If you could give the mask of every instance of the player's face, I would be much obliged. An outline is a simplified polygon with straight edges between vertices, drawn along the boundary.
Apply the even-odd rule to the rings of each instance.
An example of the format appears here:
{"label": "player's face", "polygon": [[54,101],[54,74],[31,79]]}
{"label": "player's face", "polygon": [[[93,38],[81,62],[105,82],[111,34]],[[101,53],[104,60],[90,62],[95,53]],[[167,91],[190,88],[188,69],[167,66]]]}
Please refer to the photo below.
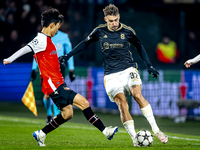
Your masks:
{"label": "player's face", "polygon": [[52,33],[51,37],[56,36],[54,35],[58,32],[58,28],[59,29],[61,25],[59,21],[56,25],[55,23],[52,29]]}
{"label": "player's face", "polygon": [[114,30],[114,31],[118,29],[119,25],[120,14],[119,16],[119,14],[115,16],[111,15],[109,15],[104,18],[107,23],[108,27],[112,30]]}

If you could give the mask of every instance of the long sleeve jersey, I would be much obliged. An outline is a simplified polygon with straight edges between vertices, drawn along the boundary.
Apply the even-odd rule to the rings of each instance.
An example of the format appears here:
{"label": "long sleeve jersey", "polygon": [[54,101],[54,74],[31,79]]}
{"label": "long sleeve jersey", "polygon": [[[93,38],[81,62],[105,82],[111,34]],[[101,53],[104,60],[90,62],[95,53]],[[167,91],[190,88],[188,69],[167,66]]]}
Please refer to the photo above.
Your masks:
{"label": "long sleeve jersey", "polygon": [[[56,46],[57,52],[58,57],[59,57],[68,53],[72,50],[72,46],[70,40],[68,36],[69,35],[63,32],[59,31],[58,31],[56,35],[53,37],[51,39],[55,46]],[[70,70],[74,70],[74,61],[72,56],[68,61],[68,69]],[[36,70],[38,65],[37,64],[35,60],[36,59],[33,59],[32,68],[32,70]]]}
{"label": "long sleeve jersey", "polygon": [[119,28],[115,31],[110,30],[107,25],[108,24],[102,24],[95,28],[89,35],[86,39],[81,42],[69,53],[68,52],[68,56],[72,56],[80,52],[86,48],[89,45],[94,42],[95,42],[99,41],[100,43],[101,50],[103,55],[103,60],[104,74],[106,75],[117,72],[121,71],[130,67],[135,67],[136,65],[132,56],[132,54],[130,50],[130,43],[131,43],[135,46],[141,57],[145,62],[147,66],[151,66],[151,62],[150,62],[146,52],[141,42],[138,37],[137,37],[135,32],[132,28],[120,23]]}

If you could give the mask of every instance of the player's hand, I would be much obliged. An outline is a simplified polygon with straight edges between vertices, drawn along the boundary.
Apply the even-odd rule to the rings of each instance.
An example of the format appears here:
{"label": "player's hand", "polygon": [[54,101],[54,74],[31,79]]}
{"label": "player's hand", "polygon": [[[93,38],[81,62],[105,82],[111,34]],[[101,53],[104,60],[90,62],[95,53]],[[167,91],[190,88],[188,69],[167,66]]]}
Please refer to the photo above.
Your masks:
{"label": "player's hand", "polygon": [[190,64],[186,61],[184,64],[186,68],[188,68],[192,65]]}
{"label": "player's hand", "polygon": [[70,58],[69,55],[64,55],[59,57],[59,61],[61,64],[65,64],[69,59]]}
{"label": "player's hand", "polygon": [[73,71],[70,71],[69,73],[69,77],[71,81],[71,82],[75,80],[76,77]]}
{"label": "player's hand", "polygon": [[5,65],[12,63],[11,61],[7,61],[7,59],[4,59],[3,62],[4,66]]}
{"label": "player's hand", "polygon": [[153,75],[153,78],[157,78],[159,74],[155,69],[153,66],[149,66],[148,69],[148,73]]}
{"label": "player's hand", "polygon": [[36,74],[37,70],[32,70],[31,75],[31,81],[34,81],[36,79],[37,73]]}

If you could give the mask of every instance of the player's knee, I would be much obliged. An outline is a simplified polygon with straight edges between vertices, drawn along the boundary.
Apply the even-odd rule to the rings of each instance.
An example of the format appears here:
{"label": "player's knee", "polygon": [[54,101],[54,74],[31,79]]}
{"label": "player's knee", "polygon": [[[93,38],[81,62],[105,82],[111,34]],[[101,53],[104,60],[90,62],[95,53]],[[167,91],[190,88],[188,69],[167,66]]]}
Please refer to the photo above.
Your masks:
{"label": "player's knee", "polygon": [[81,104],[82,108],[85,109],[89,107],[90,106],[88,100],[84,98]]}
{"label": "player's knee", "polygon": [[62,113],[62,116],[64,120],[68,120],[72,118],[73,116],[73,112],[69,112],[65,113]]}
{"label": "player's knee", "polygon": [[137,101],[141,101],[142,100],[142,96],[141,93],[137,93],[133,95],[133,98]]}
{"label": "player's knee", "polygon": [[118,108],[120,111],[121,112],[127,111],[129,107],[128,108],[128,104],[127,101],[120,101],[117,103],[118,107]]}

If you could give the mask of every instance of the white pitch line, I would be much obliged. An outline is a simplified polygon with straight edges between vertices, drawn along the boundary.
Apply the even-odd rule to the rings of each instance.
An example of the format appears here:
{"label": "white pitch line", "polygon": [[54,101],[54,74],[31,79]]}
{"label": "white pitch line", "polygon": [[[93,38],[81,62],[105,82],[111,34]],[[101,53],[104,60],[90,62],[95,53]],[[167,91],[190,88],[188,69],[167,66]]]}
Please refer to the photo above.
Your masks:
{"label": "white pitch line", "polygon": [[194,139],[186,138],[182,138],[174,136],[167,136],[170,138],[177,139],[181,139],[191,141],[200,141],[199,139]]}
{"label": "white pitch line", "polygon": [[[10,121],[15,122],[19,122],[30,123],[37,124],[41,124],[41,121],[38,121],[26,120],[22,118],[23,119],[16,119],[8,118],[0,117],[0,120]],[[96,128],[92,127],[86,127],[74,126],[74,125],[72,126],[65,124],[64,125],[60,126],[66,128],[81,129],[92,130],[96,130]],[[167,136],[170,138],[181,140],[196,141],[200,141],[199,139],[182,138],[181,137],[171,136]],[[127,133],[127,131],[120,130],[120,131],[117,132],[123,133]]]}

